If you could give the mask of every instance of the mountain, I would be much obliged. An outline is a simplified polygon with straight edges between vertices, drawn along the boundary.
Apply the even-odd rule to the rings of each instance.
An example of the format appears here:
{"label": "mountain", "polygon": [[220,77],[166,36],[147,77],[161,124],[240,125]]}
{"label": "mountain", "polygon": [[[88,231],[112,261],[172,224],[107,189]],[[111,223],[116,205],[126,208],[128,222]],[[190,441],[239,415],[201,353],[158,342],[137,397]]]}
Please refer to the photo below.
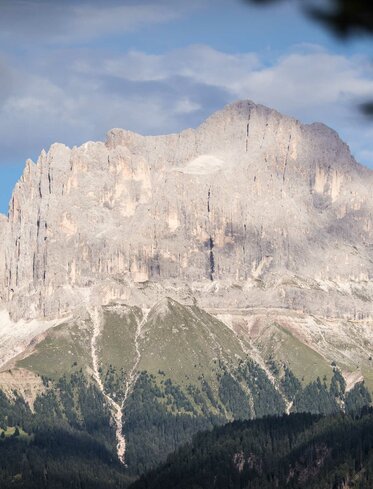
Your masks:
{"label": "mountain", "polygon": [[372,172],[356,163],[346,146],[332,130],[321,124],[306,125],[252,102],[238,102],[215,114],[198,128],[167,136],[147,137],[118,129],[110,131],[106,142],[89,142],[71,149],[61,144],[54,144],[47,154],[44,150],[37,163],[27,162],[22,178],[17,184],[10,203],[8,220],[1,223],[2,243],[2,277],[1,296],[13,318],[56,318],[72,312],[88,301],[104,304],[121,299],[131,304],[151,307],[157,299],[170,295],[177,300],[193,296],[203,308],[286,307],[311,314],[360,319],[370,314],[372,263]]}
{"label": "mountain", "polygon": [[29,160],[13,192],[8,215],[0,218],[0,388],[6,402],[0,412],[4,434],[19,428],[31,438],[46,434],[40,420],[46,418],[48,443],[59,437],[60,430],[78,437],[90,436],[100,454],[102,446],[125,467],[126,477],[134,478],[157,465],[180,445],[190,440],[195,433],[232,421],[292,413],[332,414],[357,412],[370,403],[373,386],[372,284],[373,264],[373,199],[371,193],[373,172],[358,164],[335,132],[321,124],[306,125],[248,100],[230,105],[210,117],[200,127],[167,136],[146,137],[119,129],[110,130],[106,142],[87,142],[78,148],[55,144],[34,163]]}
{"label": "mountain", "polygon": [[196,436],[192,443],[183,447],[169,457],[166,463],[145,475],[132,485],[131,489],[171,489],[191,488],[208,489],[212,487],[219,489],[231,488],[270,489],[275,487],[297,489],[369,489],[373,483],[373,417],[371,411],[357,418],[353,418],[339,415],[325,418],[304,414],[233,423]]}

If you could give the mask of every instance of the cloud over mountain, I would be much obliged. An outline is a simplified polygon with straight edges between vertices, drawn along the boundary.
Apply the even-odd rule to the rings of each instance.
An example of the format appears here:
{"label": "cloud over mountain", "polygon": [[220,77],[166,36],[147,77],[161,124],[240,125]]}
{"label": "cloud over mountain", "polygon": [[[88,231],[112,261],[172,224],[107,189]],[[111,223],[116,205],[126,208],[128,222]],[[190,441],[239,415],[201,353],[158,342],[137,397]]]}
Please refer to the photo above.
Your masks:
{"label": "cloud over mountain", "polygon": [[[344,136],[354,141],[354,149],[364,157],[370,128],[362,130],[360,126],[350,127],[354,104],[373,91],[373,81],[366,60],[329,53],[317,47],[301,47],[277,59],[270,66],[255,53],[225,53],[204,45],[194,45],[157,55],[131,50],[122,54],[108,56],[106,51],[53,49],[43,57],[20,67],[14,59],[2,59],[0,99],[0,130],[4,136],[0,148],[2,154],[12,154],[17,146],[20,158],[26,150],[36,152],[56,139],[73,145],[87,139],[102,139],[106,131],[112,127],[125,127],[145,134],[170,132],[198,124],[214,109],[237,98],[250,98],[258,102],[266,103],[306,121],[320,119],[339,128]],[[19,133],[23,133],[23,141],[19,141]]]}

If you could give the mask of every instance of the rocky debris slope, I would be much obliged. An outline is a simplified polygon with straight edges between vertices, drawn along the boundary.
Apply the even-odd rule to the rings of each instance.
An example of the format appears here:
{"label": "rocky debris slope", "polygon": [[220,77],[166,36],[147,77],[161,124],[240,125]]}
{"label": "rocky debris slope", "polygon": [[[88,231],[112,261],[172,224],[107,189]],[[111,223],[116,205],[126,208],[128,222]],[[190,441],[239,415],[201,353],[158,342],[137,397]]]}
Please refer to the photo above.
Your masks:
{"label": "rocky debris slope", "polygon": [[43,334],[47,331],[61,323],[60,320],[47,321],[43,320],[33,320],[29,321],[21,320],[14,322],[9,316],[8,312],[4,309],[0,309],[0,368],[3,368],[8,362],[24,352],[28,347],[32,349],[32,345],[38,343],[43,338]]}
{"label": "rocky debris slope", "polygon": [[322,124],[303,125],[297,121],[249,101],[242,101],[226,107],[212,116],[196,129],[166,136],[146,137],[120,129],[110,130],[106,142],[89,142],[71,149],[61,144],[54,144],[47,153],[43,151],[36,165],[29,160],[11,198],[8,219],[0,219],[0,297],[14,319],[55,318],[78,311],[89,295],[91,304],[101,305],[120,300],[128,304],[148,307],[166,295],[185,303],[198,302],[201,307],[246,307],[255,306],[289,308],[311,314],[359,319],[366,318],[371,314],[373,259],[372,195],[373,173],[358,164],[335,132]]}

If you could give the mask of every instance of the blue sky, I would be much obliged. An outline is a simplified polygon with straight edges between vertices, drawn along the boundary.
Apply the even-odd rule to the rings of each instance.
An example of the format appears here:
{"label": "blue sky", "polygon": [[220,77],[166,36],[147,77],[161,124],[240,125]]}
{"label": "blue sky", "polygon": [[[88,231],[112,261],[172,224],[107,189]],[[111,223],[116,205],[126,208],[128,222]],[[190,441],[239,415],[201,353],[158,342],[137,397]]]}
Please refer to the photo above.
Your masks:
{"label": "blue sky", "polygon": [[42,149],[57,141],[73,146],[88,140],[102,140],[111,127],[121,127],[147,134],[174,132],[200,123],[212,112],[232,101],[247,98],[274,108],[305,122],[322,121],[337,130],[350,147],[358,161],[373,167],[373,123],[364,119],[356,109],[356,104],[373,94],[372,42],[368,40],[341,43],[301,13],[293,0],[265,8],[249,6],[241,0],[190,0],[184,3],[173,0],[97,0],[56,2],[51,0],[0,0],[0,193],[0,212],[6,213],[13,186],[21,174],[26,158],[36,160]]}

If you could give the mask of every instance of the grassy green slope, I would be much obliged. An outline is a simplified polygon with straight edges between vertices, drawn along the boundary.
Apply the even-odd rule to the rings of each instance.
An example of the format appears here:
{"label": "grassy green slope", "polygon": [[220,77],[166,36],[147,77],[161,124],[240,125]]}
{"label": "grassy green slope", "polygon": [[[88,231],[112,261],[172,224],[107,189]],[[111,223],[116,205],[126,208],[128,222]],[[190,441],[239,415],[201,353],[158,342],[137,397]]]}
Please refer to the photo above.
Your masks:
{"label": "grassy green slope", "polygon": [[156,375],[161,371],[178,383],[182,385],[199,382],[203,376],[208,381],[215,380],[219,367],[219,359],[236,366],[239,359],[246,357],[237,338],[225,325],[196,307],[187,307],[167,298],[157,304],[150,312],[143,329],[140,348],[141,354],[139,369],[144,370]]}
{"label": "grassy green slope", "polygon": [[267,362],[271,359],[280,365],[285,364],[303,384],[307,384],[319,377],[322,379],[326,377],[329,382],[333,374],[332,366],[317,352],[303,343],[288,330],[276,323],[272,323],[265,328],[255,342],[256,346],[261,353],[263,357]]}
{"label": "grassy green slope", "polygon": [[168,453],[184,442],[190,440],[193,434],[202,429],[208,429],[232,419],[246,419],[257,415],[281,413],[285,408],[283,401],[263,370],[248,358],[238,338],[225,324],[196,307],[185,306],[167,298],[159,302],[149,313],[139,339],[140,361],[138,367],[141,373],[125,406],[125,432],[127,439],[127,461],[132,473],[141,473],[165,459]]}
{"label": "grassy green slope", "polygon": [[143,315],[141,309],[136,307],[118,306],[112,305],[103,308],[103,312],[102,331],[97,343],[98,345],[100,364],[100,373],[106,392],[116,399],[122,400],[125,392],[126,381],[136,361],[135,337],[138,326],[142,319]]}
{"label": "grassy green slope", "polygon": [[98,342],[103,368],[108,368],[109,364],[118,369],[124,369],[127,373],[132,367],[136,353],[134,344],[137,325],[142,319],[142,310],[136,307],[116,306],[108,306],[103,308],[103,330]]}
{"label": "grassy green slope", "polygon": [[91,328],[88,321],[84,321],[64,324],[50,330],[45,338],[39,343],[35,347],[29,356],[17,361],[16,366],[30,370],[42,376],[49,378],[53,380],[57,380],[65,374],[68,374],[91,365],[90,348]]}

